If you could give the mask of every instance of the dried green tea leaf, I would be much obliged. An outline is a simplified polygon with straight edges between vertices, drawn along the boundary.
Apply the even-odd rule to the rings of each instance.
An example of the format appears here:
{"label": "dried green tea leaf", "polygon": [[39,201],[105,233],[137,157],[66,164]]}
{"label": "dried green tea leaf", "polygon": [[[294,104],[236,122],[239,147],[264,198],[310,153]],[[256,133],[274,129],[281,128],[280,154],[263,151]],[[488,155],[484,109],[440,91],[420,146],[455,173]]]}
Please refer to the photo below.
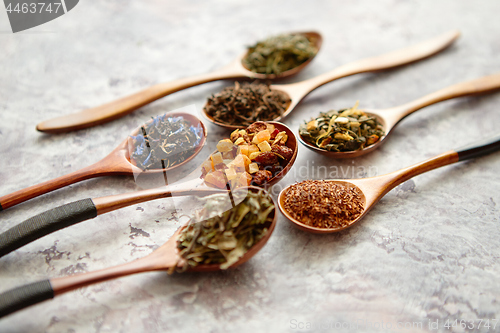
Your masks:
{"label": "dried green tea leaf", "polygon": [[317,54],[318,50],[313,41],[309,40],[306,36],[298,34],[294,35],[290,34],[281,34],[283,35],[273,36],[265,40],[261,41],[250,47],[246,56],[243,60],[244,65],[250,70],[256,73],[269,74],[280,74],[288,70],[295,68],[313,57]]}
{"label": "dried green tea leaf", "polygon": [[[203,209],[197,213],[190,223],[182,231],[177,241],[177,247],[181,257],[188,263],[177,267],[179,271],[202,264],[221,264],[221,269],[226,269],[235,263],[267,233],[266,225],[273,220],[271,214],[275,208],[269,195],[264,191],[253,192],[244,190],[231,191],[232,201],[227,194],[218,194],[206,197],[202,199],[205,203]],[[231,202],[236,202],[236,206],[232,207]]]}

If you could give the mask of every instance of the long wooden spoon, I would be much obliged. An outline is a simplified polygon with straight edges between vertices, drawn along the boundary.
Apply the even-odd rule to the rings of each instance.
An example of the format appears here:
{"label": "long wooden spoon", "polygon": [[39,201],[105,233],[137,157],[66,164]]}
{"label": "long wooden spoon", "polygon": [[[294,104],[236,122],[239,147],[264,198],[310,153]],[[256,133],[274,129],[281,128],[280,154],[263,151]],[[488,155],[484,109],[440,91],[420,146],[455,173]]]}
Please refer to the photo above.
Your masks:
{"label": "long wooden spoon", "polygon": [[[310,79],[295,83],[278,85],[270,85],[271,89],[285,92],[290,97],[291,101],[284,113],[279,117],[272,120],[279,121],[288,115],[304,97],[317,88],[325,84],[341,78],[360,73],[379,71],[396,67],[427,58],[445,49],[455,41],[460,35],[459,31],[454,30],[410,47],[388,53],[380,56],[363,59],[339,67],[329,72]],[[208,120],[217,125],[224,127],[233,129],[246,127],[245,126],[231,125],[219,122],[209,115],[204,111],[203,113]]]}
{"label": "long wooden spoon", "polygon": [[[242,61],[248,52],[247,51],[225,67],[210,73],[159,84],[150,87],[134,94],[100,106],[84,110],[77,113],[59,117],[39,123],[36,128],[39,131],[51,133],[59,133],[72,131],[90,127],[105,123],[119,118],[132,112],[137,109],[158,99],[180,90],[201,84],[218,80],[243,78],[260,79],[264,80],[288,77],[297,74],[314,59],[311,58],[299,66],[284,72],[278,75],[272,74],[261,74],[255,73],[246,68]],[[298,34],[306,36],[316,47],[319,50],[322,44],[322,36],[316,32],[297,32],[292,34]]]}
{"label": "long wooden spoon", "polygon": [[286,197],[289,186],[281,191],[279,197],[279,208],[284,215],[299,228],[306,231],[316,233],[326,233],[337,232],[353,225],[362,219],[377,202],[388,192],[398,185],[413,177],[428,171],[450,164],[485,155],[500,149],[500,133],[494,137],[479,141],[456,150],[452,150],[417,164],[388,174],[369,178],[341,180],[326,180],[346,187],[354,187],[359,189],[362,193],[362,199],[364,206],[363,211],[355,220],[351,221],[345,226],[336,228],[320,228],[309,226],[293,218],[291,214],[284,208],[284,201]]}
{"label": "long wooden spoon", "polygon": [[[179,235],[183,227],[180,227],[166,243],[145,257],[128,263],[113,267],[76,275],[45,280],[40,281],[13,289],[0,295],[0,318],[16,311],[52,298],[66,292],[92,284],[101,282],[133,274],[152,271],[166,270],[170,270],[178,265],[180,258],[176,244]],[[252,257],[266,244],[274,230],[277,219],[276,209],[269,214],[273,221],[264,226],[268,229],[265,235],[242,256],[237,262],[230,266],[232,268],[242,264],[247,261]],[[187,269],[187,271],[195,272],[206,272],[220,270],[220,265],[216,264],[206,264]],[[262,189],[255,187],[248,187],[250,191],[256,192]]]}
{"label": "long wooden spoon", "polygon": [[364,155],[375,150],[383,144],[394,127],[404,118],[412,113],[425,107],[443,101],[455,98],[489,92],[500,88],[500,73],[453,85],[430,94],[408,103],[392,108],[381,110],[364,109],[363,111],[369,116],[376,117],[383,127],[385,132],[384,136],[380,138],[377,142],[363,149],[353,151],[339,152],[327,151],[311,144],[299,135],[299,141],[308,148],[324,155],[334,158],[352,158]]}
{"label": "long wooden spoon", "polygon": [[[41,195],[78,182],[89,179],[103,176],[118,175],[136,175],[141,173],[148,174],[165,172],[179,167],[185,164],[194,158],[202,149],[206,140],[207,132],[203,123],[196,117],[187,113],[182,113],[168,113],[168,117],[182,117],[195,127],[200,125],[203,131],[203,136],[193,154],[183,162],[167,168],[157,169],[143,170],[136,166],[131,160],[129,151],[130,137],[121,142],[111,153],[101,160],[89,166],[68,174],[0,197],[0,211]],[[140,129],[139,127],[131,133],[131,136],[137,135]]]}
{"label": "long wooden spoon", "polygon": [[[156,188],[116,195],[97,198],[88,198],[69,203],[36,215],[0,234],[0,257],[5,255],[33,241],[51,233],[75,224],[118,209],[142,202],[174,196],[203,195],[214,193],[225,193],[227,189],[219,189],[207,186],[199,177],[201,173],[201,166],[186,177],[187,180]],[[288,127],[278,122],[267,122],[272,124],[280,131],[285,131],[288,136],[287,146],[294,152],[290,160],[277,175],[264,184],[263,188],[269,188],[283,178],[291,168],[296,159],[298,150],[296,137]]]}

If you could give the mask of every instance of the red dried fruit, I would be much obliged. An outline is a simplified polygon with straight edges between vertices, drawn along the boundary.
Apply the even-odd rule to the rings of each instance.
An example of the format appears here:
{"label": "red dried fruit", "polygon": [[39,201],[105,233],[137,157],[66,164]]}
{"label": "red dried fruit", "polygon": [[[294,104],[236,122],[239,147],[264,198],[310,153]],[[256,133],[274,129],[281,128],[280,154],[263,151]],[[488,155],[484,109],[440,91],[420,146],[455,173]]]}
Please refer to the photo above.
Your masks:
{"label": "red dried fruit", "polygon": [[253,123],[246,128],[247,133],[256,133],[267,129],[267,125],[265,122],[261,122],[259,121]]}
{"label": "red dried fruit", "polygon": [[277,163],[278,163],[278,158],[274,153],[270,152],[262,152],[255,158],[255,162],[259,163],[260,165],[264,167],[273,165]]}
{"label": "red dried fruit", "polygon": [[258,186],[260,186],[264,184],[272,178],[272,174],[270,171],[266,170],[260,170],[253,175],[252,184]]}
{"label": "red dried fruit", "polygon": [[271,148],[271,152],[277,154],[281,156],[287,161],[288,161],[292,158],[293,154],[293,150],[290,148],[286,146],[282,145],[273,145]]}

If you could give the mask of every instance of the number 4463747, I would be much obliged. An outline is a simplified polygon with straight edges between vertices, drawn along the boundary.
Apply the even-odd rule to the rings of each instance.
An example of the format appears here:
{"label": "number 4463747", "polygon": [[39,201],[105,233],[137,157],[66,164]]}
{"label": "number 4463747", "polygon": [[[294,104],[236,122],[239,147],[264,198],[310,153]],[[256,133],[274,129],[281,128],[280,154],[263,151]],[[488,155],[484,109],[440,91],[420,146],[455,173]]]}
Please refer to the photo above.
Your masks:
{"label": "number 4463747", "polygon": [[46,3],[41,2],[39,3],[18,3],[13,7],[11,2],[6,8],[6,12],[10,13],[14,12],[19,13],[33,13],[31,14],[38,13],[46,12],[53,13],[51,12],[57,13],[60,8],[61,3],[50,3],[46,4]]}
{"label": "number 4463747", "polygon": [[482,327],[483,328],[488,330],[490,329],[495,330],[498,321],[497,319],[493,319],[492,318],[491,323],[489,319],[482,320],[484,319],[470,320],[460,320],[459,322],[457,318],[453,321],[448,319],[443,326],[447,329],[457,328],[459,327],[463,329],[478,329]]}

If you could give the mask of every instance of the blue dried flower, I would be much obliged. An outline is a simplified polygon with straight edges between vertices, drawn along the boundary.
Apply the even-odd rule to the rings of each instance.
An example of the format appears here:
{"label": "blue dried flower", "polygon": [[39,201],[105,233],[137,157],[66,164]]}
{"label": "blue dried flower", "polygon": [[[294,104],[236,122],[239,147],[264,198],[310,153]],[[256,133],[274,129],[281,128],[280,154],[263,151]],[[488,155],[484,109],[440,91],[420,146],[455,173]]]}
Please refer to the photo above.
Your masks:
{"label": "blue dried flower", "polygon": [[169,135],[175,135],[179,133],[184,130],[184,124],[181,123],[180,127],[179,128],[179,129]]}
{"label": "blue dried flower", "polygon": [[202,129],[199,123],[197,126],[198,127],[195,127],[191,125],[189,129],[192,133],[194,133],[196,137],[196,141],[193,143],[193,147],[195,147],[200,143],[202,135]]}

